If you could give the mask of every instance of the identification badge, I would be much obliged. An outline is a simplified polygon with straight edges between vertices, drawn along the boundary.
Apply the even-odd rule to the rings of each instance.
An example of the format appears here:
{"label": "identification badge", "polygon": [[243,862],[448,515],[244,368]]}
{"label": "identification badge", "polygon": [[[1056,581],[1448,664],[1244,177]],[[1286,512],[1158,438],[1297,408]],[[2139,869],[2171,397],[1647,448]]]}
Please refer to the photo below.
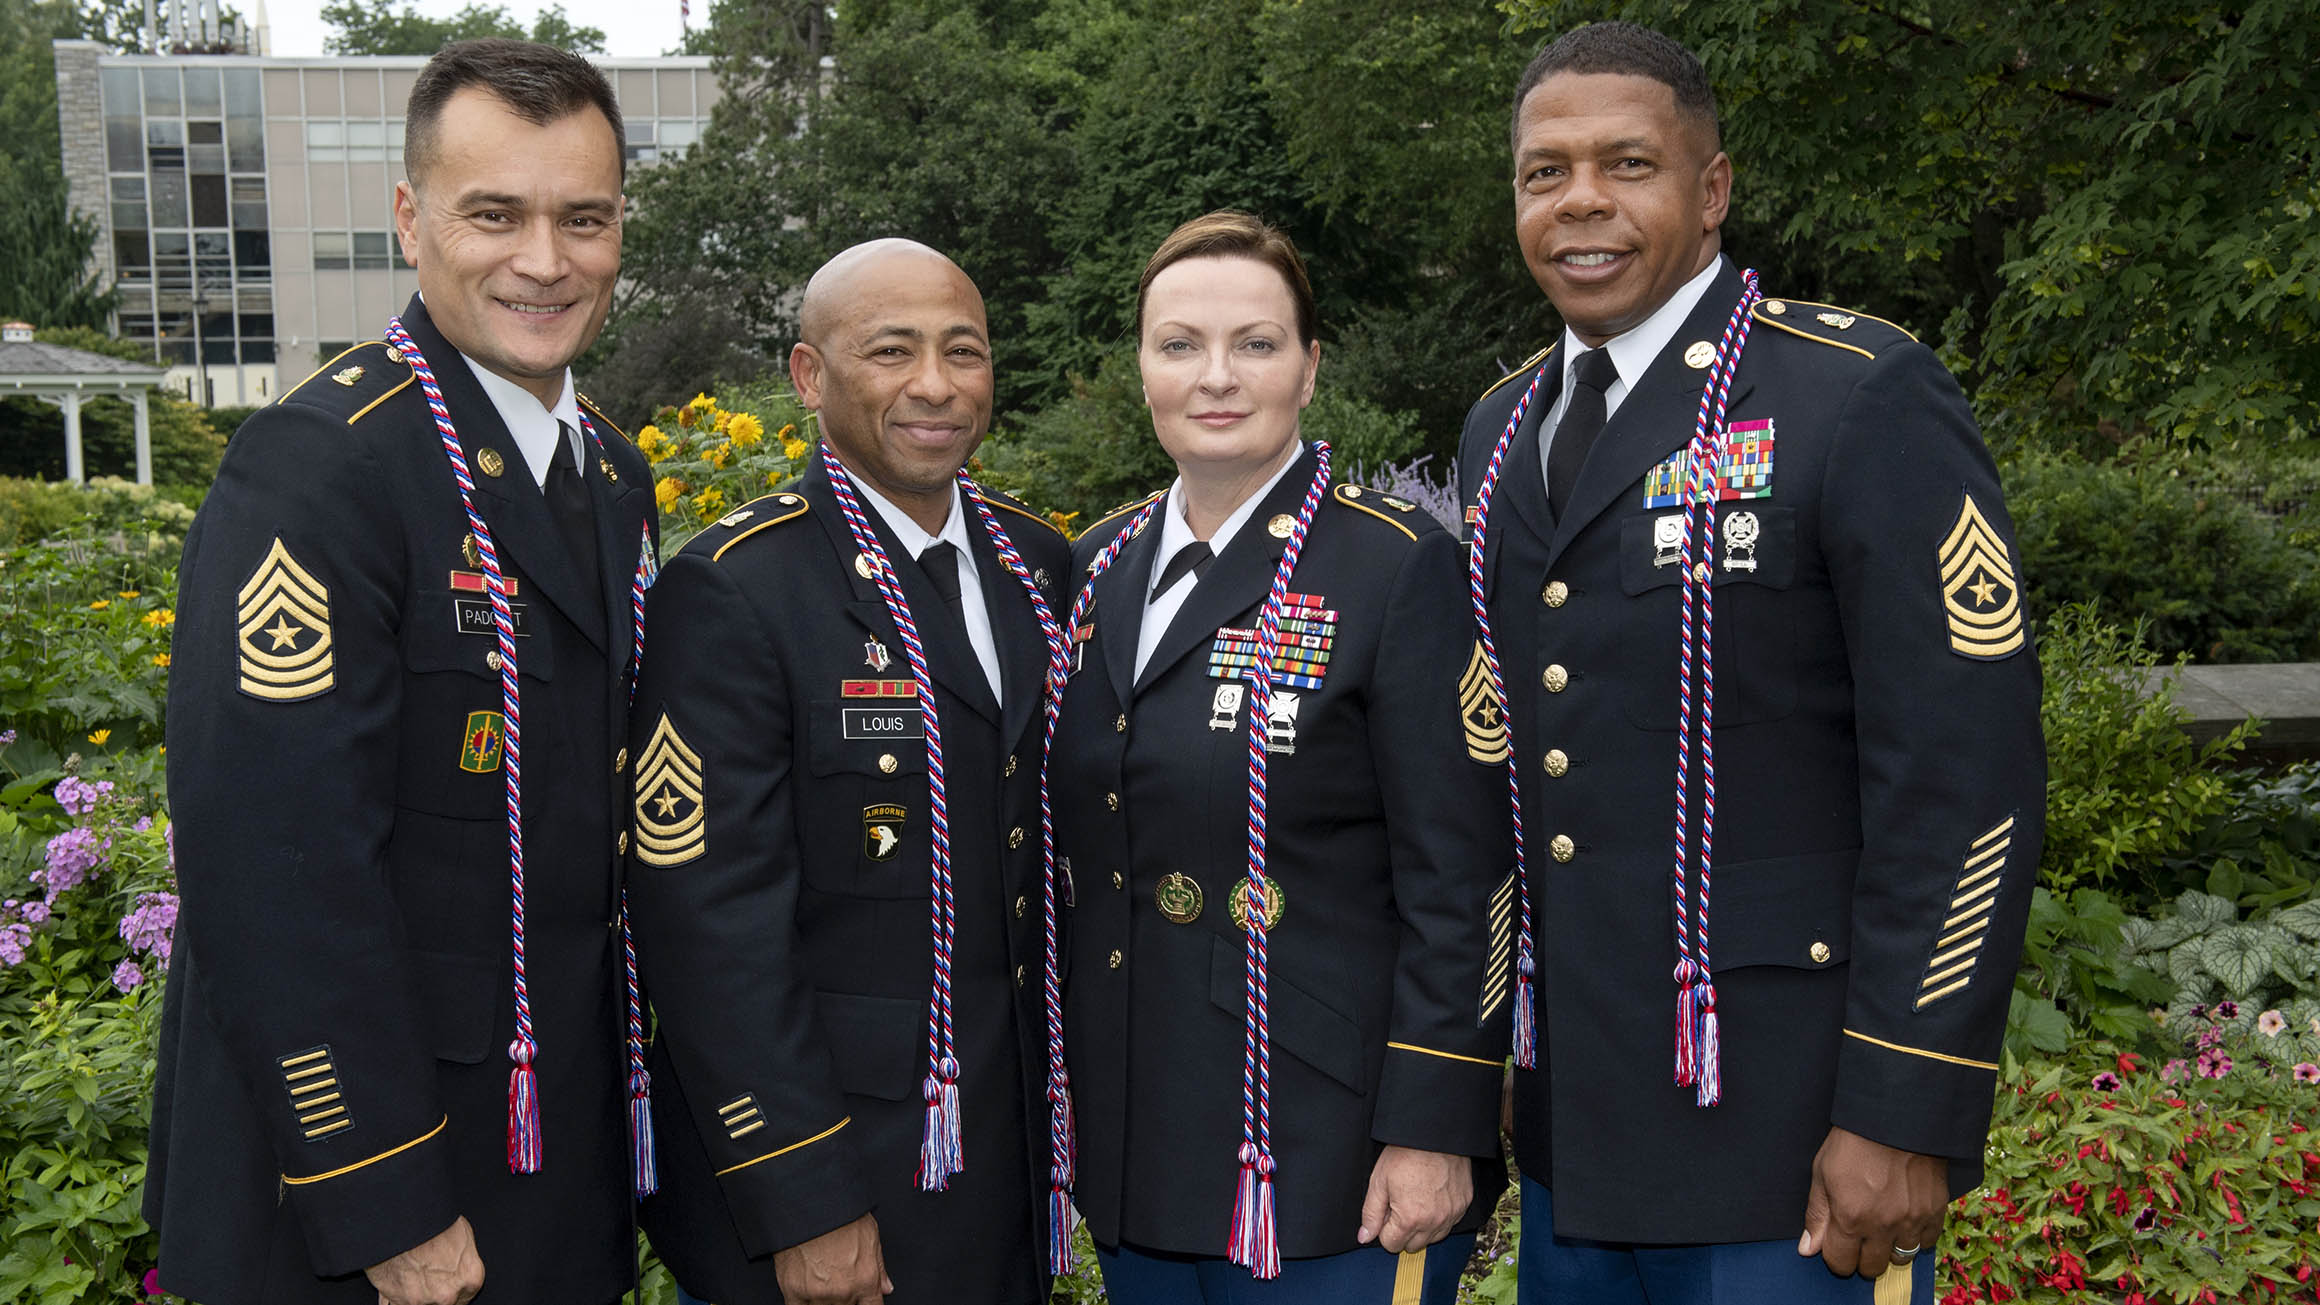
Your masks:
{"label": "identification badge", "polygon": [[843,720],[843,737],[847,739],[924,739],[923,719],[917,708],[859,707],[845,707],[841,709]]}
{"label": "identification badge", "polygon": [[[456,627],[459,633],[469,635],[496,635],[497,630],[492,603],[488,598],[455,597]],[[516,637],[529,637],[526,625],[527,605],[510,603],[510,612],[513,632]]]}

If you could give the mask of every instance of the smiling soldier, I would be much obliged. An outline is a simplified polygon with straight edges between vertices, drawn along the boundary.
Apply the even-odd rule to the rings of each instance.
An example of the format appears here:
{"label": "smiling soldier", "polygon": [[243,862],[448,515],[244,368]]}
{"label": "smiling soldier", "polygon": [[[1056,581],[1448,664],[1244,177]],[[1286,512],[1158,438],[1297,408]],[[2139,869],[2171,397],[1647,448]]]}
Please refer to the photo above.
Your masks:
{"label": "smiling soldier", "polygon": [[1047,522],[960,474],[990,425],[993,381],[983,299],[962,270],[923,244],[882,239],[840,253],[809,282],[789,368],[801,400],[818,414],[823,442],[798,482],[730,512],[673,558],[652,594],[653,643],[634,708],[635,900],[641,953],[659,1021],[653,1062],[664,1187],[643,1209],[647,1233],[686,1291],[728,1305],[874,1305],[880,1301],[1027,1305],[1047,1299],[1042,1263],[1045,1153],[1028,1142],[1044,1124],[1041,988],[1025,979],[1042,971],[1040,772],[1043,679],[1056,648],[1068,546]]}
{"label": "smiling soldier", "polygon": [[1627,23],[1600,23],[1565,35],[1534,58],[1516,91],[1513,129],[1515,229],[1525,262],[1566,323],[1562,339],[1482,396],[1460,444],[1476,617],[1510,721],[1523,887],[1517,949],[1515,1142],[1524,1179],[1520,1287],[1525,1302],[1929,1302],[1944,1203],[1979,1181],[1999,1044],[2041,842],[2044,775],[2037,668],[2019,601],[2011,529],[1997,477],[1962,394],[1928,348],[1879,318],[1765,293],[1719,249],[1733,179],[1705,70],[1680,44]]}
{"label": "smiling soldier", "polygon": [[621,257],[621,121],[609,85],[585,59],[526,42],[482,41],[446,46],[416,78],[394,217],[421,290],[381,339],[351,348],[241,427],[189,537],[182,566],[167,732],[183,924],[166,997],[144,1210],[160,1233],[159,1281],[171,1294],[203,1301],[454,1305],[465,1300],[608,1302],[633,1278],[625,1106],[639,1081],[623,1051],[618,890],[635,597],[653,569],[648,465],[611,423],[573,391],[568,366],[603,326]]}

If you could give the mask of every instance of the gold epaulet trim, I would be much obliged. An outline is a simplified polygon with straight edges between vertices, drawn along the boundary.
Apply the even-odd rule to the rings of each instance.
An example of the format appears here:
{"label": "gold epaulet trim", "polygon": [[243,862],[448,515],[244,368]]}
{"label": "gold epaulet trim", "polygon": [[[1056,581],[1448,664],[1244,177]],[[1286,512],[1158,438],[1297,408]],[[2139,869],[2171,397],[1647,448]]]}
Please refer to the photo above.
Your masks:
{"label": "gold epaulet trim", "polygon": [[371,340],[357,343],[326,361],[294,386],[276,399],[277,404],[284,403],[317,378],[332,370],[334,365],[353,354],[367,348],[384,347],[384,340]]}
{"label": "gold epaulet trim", "polygon": [[1995,1063],[1979,1061],[1924,1049],[1911,1047],[1876,1038],[1847,1028],[1845,1035],[1888,1050],[1966,1067],[1996,1072],[2000,1067]]}
{"label": "gold epaulet trim", "polygon": [[[790,491],[753,500],[734,511],[755,513],[757,504],[773,502],[772,514],[764,520],[740,530],[718,546],[712,554],[712,561],[720,560],[725,553],[740,542],[759,532],[807,513],[809,505],[804,495]],[[785,498],[793,501],[785,505],[778,501]]]}
{"label": "gold epaulet trim", "polygon": [[751,1159],[717,1171],[715,1176],[720,1177],[784,1155],[825,1139],[839,1131],[850,1123],[850,1116],[842,1118],[835,1124],[821,1133]]}
{"label": "gold epaulet trim", "polygon": [[424,1143],[444,1131],[448,1121],[447,1116],[433,1128],[424,1134],[400,1145],[367,1158],[323,1173],[305,1177],[293,1177],[283,1173],[280,1180],[287,1185],[305,1185],[317,1183],[344,1175],[384,1160]]}
{"label": "gold epaulet trim", "polygon": [[1873,360],[1877,356],[1869,349],[1791,324],[1785,319],[1792,311],[1816,309],[1839,315],[1845,319],[1844,330],[1856,322],[1872,322],[1885,326],[1911,342],[1917,342],[1914,334],[1887,319],[1815,302],[1789,299],[1767,298],[1756,305],[1751,314],[1756,322],[1814,342],[1852,352]]}
{"label": "gold epaulet trim", "polygon": [[1083,531],[1083,535],[1094,532],[1111,521],[1139,510],[1152,501],[1159,498],[1168,491],[1164,488],[1140,499],[1132,501],[1117,508],[1099,518]]}
{"label": "gold epaulet trim", "polygon": [[986,491],[978,491],[976,497],[982,502],[990,506],[1014,513],[1033,521],[1055,533],[1060,534],[1053,522],[1027,509],[1005,501]]}
{"label": "gold epaulet trim", "polygon": [[1406,1051],[1449,1060],[1480,1065],[1496,1070],[1503,1068],[1504,1060],[1486,1059],[1438,1050],[1401,1042],[1390,1041],[1386,1044],[1389,1049]]}
{"label": "gold epaulet trim", "polygon": [[575,392],[575,401],[594,416],[610,427],[625,440],[633,441],[626,431],[604,413],[600,406],[586,395]]}
{"label": "gold epaulet trim", "polygon": [[1557,347],[1557,343],[1551,343],[1486,389],[1478,399],[1487,397],[1510,382],[1531,372]]}
{"label": "gold epaulet trim", "polygon": [[351,426],[379,406],[415,382],[415,373],[406,377],[399,383],[349,417],[345,423]]}
{"label": "gold epaulet trim", "polygon": [[1358,486],[1340,485],[1333,491],[1332,498],[1341,505],[1372,516],[1388,524],[1413,541],[1417,538],[1411,528],[1395,517],[1359,501],[1360,495],[1365,492]]}

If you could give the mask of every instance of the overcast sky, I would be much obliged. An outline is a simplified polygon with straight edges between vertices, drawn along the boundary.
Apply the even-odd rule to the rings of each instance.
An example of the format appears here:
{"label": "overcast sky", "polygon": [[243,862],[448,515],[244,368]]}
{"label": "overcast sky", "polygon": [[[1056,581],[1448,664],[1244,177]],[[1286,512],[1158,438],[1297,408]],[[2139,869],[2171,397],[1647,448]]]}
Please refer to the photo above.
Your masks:
{"label": "overcast sky", "polygon": [[[656,56],[675,50],[681,41],[680,0],[635,0],[629,3],[610,3],[605,0],[566,0],[565,13],[574,24],[598,27],[606,33],[606,53],[616,56]],[[324,41],[331,31],[318,15],[324,0],[271,0],[264,6],[270,26],[268,53],[278,56],[316,56],[324,53]],[[449,18],[472,0],[416,0],[414,7],[424,14]],[[505,0],[501,5],[527,30],[543,5],[532,0]],[[706,20],[708,0],[692,0],[692,21],[696,26]],[[251,4],[244,11],[254,13],[258,6]]]}

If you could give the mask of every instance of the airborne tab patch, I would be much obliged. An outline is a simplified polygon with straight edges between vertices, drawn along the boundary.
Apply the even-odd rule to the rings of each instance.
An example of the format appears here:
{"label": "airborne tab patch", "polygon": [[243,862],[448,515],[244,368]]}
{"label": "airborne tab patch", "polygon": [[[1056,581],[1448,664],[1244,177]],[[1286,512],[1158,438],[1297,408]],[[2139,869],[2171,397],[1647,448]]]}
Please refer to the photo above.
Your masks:
{"label": "airborne tab patch", "polygon": [[636,846],[639,859],[654,866],[675,866],[694,860],[705,852],[704,777],[700,757],[683,740],[664,711],[637,763],[634,809],[637,834]]}
{"label": "airborne tab patch", "polygon": [[1951,647],[1958,655],[1977,660],[1999,660],[2017,653],[2025,644],[2017,583],[2009,548],[1986,519],[1969,493],[1964,496],[1957,520],[1938,550],[1938,563]]}
{"label": "airborne tab patch", "polygon": [[1477,641],[1460,683],[1460,701],[1466,744],[1470,757],[1479,762],[1494,765],[1506,763],[1509,755],[1509,743],[1503,703],[1491,676],[1481,643]]}
{"label": "airborne tab patch", "polygon": [[240,691],[251,696],[278,702],[296,702],[321,695],[335,686],[328,589],[292,557],[278,536],[264,558],[237,595],[237,621]]}

